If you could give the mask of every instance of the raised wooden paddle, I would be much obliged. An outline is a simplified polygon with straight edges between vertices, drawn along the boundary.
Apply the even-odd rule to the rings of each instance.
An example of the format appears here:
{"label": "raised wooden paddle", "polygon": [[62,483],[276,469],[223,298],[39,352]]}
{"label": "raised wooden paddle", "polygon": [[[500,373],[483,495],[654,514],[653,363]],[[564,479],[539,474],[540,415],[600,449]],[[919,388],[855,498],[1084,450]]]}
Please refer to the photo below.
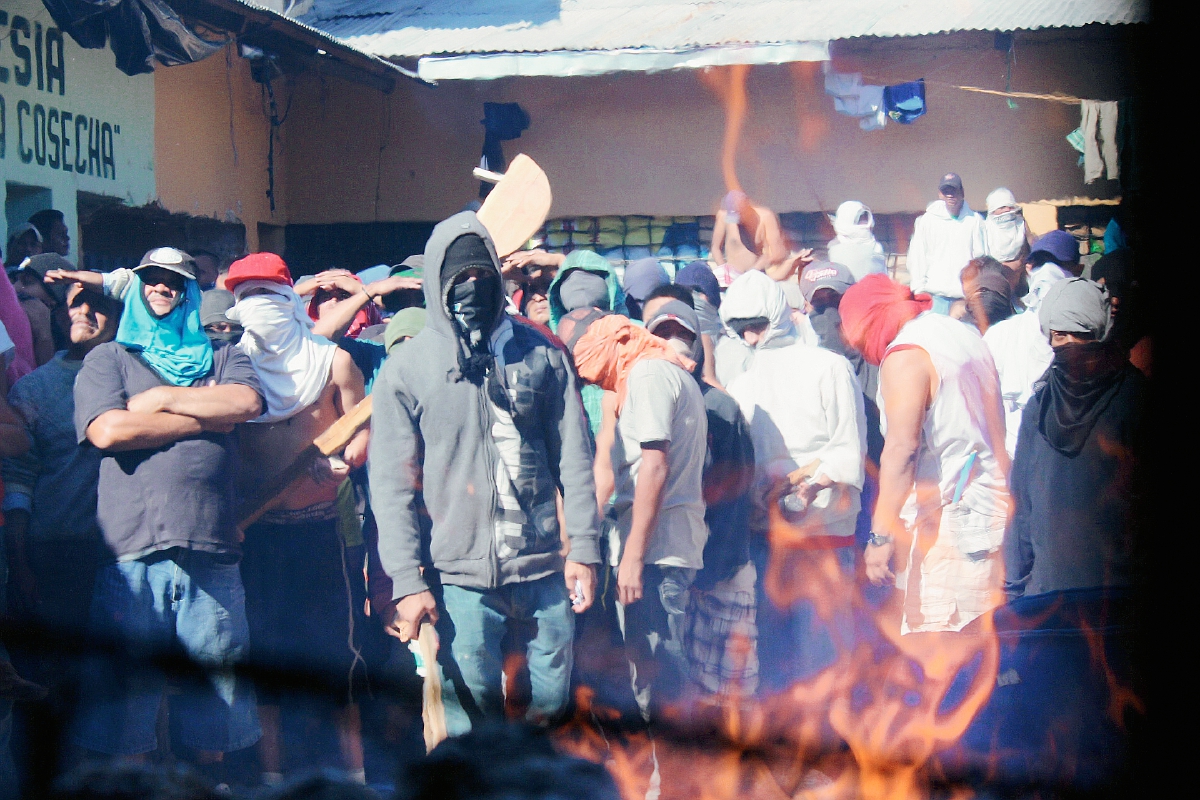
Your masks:
{"label": "raised wooden paddle", "polygon": [[503,174],[489,172],[476,168],[475,175],[483,180],[495,182],[495,186],[484,200],[477,216],[492,237],[498,257],[503,258],[517,250],[537,232],[544,223],[552,202],[552,192],[544,171],[526,154],[517,154]]}

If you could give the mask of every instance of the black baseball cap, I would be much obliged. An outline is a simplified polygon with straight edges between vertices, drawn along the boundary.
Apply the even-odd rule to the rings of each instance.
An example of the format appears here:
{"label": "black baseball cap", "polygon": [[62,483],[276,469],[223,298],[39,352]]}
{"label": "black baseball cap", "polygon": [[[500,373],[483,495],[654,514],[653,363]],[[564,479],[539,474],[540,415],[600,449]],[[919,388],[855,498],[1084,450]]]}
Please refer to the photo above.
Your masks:
{"label": "black baseball cap", "polygon": [[961,177],[955,173],[946,173],[941,179],[938,185],[939,190],[948,187],[955,189],[960,192],[963,192],[963,185]]}
{"label": "black baseball cap", "polygon": [[408,257],[399,264],[394,265],[390,268],[389,275],[392,276],[401,275],[405,277],[409,277],[423,279],[424,267],[424,254],[416,254]]}

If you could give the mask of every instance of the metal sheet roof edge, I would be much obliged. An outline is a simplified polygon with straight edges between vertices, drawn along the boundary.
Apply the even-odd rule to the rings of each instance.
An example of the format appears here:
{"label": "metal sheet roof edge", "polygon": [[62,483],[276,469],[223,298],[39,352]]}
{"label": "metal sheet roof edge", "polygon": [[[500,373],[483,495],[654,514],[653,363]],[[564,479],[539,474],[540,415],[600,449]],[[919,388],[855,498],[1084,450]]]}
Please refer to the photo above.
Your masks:
{"label": "metal sheet roof edge", "polygon": [[407,78],[428,84],[428,81],[415,72],[395,63],[387,58],[367,52],[315,27],[291,18],[271,9],[247,0],[202,0],[208,4],[228,10],[240,8],[269,18],[273,22],[277,22],[294,28],[320,40],[328,45],[330,49],[346,52],[354,57],[368,61],[386,71],[400,74]]}
{"label": "metal sheet roof edge", "polygon": [[654,72],[675,69],[694,69],[710,66],[737,64],[773,64],[803,61],[826,61],[830,60],[829,41],[814,41],[780,44],[721,46],[680,50],[632,49],[597,51],[559,51],[535,53],[508,53],[422,57],[418,63],[418,75],[428,80],[485,80],[514,76],[572,77],[598,75],[624,71]]}

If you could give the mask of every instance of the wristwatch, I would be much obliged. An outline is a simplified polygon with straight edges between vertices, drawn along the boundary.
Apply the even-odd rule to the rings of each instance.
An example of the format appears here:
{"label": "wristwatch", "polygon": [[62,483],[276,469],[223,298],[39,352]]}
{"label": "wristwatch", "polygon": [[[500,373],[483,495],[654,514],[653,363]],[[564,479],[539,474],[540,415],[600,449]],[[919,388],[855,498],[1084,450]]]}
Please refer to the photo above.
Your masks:
{"label": "wristwatch", "polygon": [[894,536],[879,534],[872,532],[868,540],[868,545],[878,547],[890,544],[894,541]]}

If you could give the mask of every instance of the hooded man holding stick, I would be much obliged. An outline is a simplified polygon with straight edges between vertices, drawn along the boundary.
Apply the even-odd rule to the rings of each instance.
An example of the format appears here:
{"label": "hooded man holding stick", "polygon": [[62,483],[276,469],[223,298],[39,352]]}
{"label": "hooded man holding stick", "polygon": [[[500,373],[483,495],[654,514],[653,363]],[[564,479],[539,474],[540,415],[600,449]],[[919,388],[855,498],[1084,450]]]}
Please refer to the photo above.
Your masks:
{"label": "hooded man holding stick", "polygon": [[[592,472],[592,447],[576,380],[567,355],[536,328],[506,315],[499,260],[491,236],[473,212],[464,211],[438,224],[424,250],[427,325],[413,338],[397,346],[374,383],[370,489],[378,525],[380,562],[393,583],[394,615],[388,631],[404,641],[417,637],[423,620],[437,624],[447,732],[453,736],[467,731],[482,719],[503,716],[502,641],[511,623],[533,628],[524,648],[533,696],[526,718],[543,724],[561,714],[568,701],[573,660],[574,614],[586,610],[594,596],[599,526]],[[433,525],[428,537],[422,535],[416,499],[421,491]],[[559,494],[566,528],[564,545],[557,509]]]}

